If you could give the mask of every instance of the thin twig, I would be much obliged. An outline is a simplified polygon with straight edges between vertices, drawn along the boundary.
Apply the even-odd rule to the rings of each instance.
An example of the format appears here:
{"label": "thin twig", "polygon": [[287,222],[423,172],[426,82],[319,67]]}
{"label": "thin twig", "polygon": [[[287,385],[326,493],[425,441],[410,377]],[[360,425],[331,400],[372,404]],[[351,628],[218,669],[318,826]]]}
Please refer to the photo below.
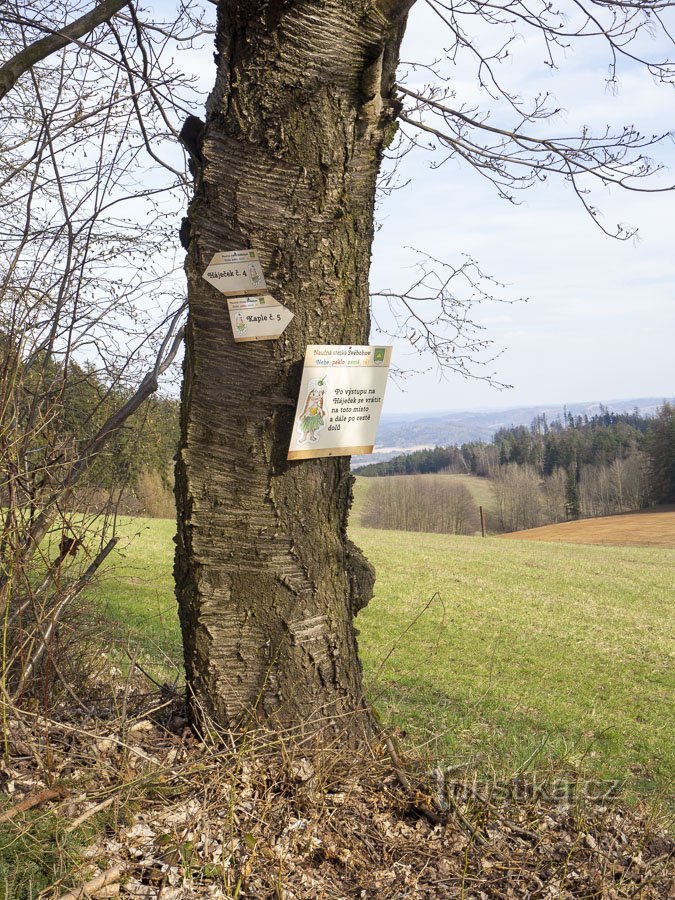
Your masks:
{"label": "thin twig", "polygon": [[65,830],[66,834],[70,833],[78,828],[82,824],[95,815],[109,807],[114,801],[115,797],[109,797],[109,798],[101,802],[88,810],[72,822]]}
{"label": "thin twig", "polygon": [[3,812],[0,816],[0,824],[9,821],[18,814],[50,800],[61,799],[68,795],[69,792],[64,788],[49,788],[29,795],[21,801]]}
{"label": "thin twig", "polygon": [[114,867],[87,882],[78,889],[68,892],[60,897],[59,900],[80,900],[90,894],[108,885],[118,882],[121,877],[122,871],[120,867]]}

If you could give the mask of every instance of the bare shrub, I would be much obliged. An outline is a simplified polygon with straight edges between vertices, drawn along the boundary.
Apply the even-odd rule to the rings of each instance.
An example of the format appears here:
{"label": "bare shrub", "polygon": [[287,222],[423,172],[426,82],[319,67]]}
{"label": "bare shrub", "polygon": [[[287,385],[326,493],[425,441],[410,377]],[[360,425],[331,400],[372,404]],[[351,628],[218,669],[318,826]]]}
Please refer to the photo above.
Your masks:
{"label": "bare shrub", "polygon": [[[43,5],[27,19],[14,3],[14,13],[0,16],[0,54],[10,62],[0,89],[0,210],[6,227],[0,229],[0,659],[0,705],[36,696],[49,701],[49,679],[68,684],[65,662],[70,658],[66,621],[77,599],[117,543],[111,509],[119,495],[137,477],[139,460],[149,465],[130,437],[147,423],[134,416],[158,388],[159,378],[173,362],[181,346],[184,293],[178,266],[178,217],[191,186],[184,157],[174,149],[178,126],[195,94],[172,61],[174,50],[200,29],[184,15],[174,23],[143,23],[131,8],[115,19],[123,4],[106,5],[107,19],[99,20],[100,3],[81,38],[66,40],[61,33],[64,21],[76,22],[83,5],[68,1]],[[93,506],[98,491],[103,501]]]}
{"label": "bare shrub", "polygon": [[466,485],[451,476],[431,475],[416,475],[412,476],[393,476],[374,479],[367,496],[360,524],[367,527],[408,531],[459,534],[473,534],[479,527],[479,515],[478,508]]}
{"label": "bare shrub", "polygon": [[136,481],[134,492],[140,514],[155,518],[175,518],[175,502],[172,489],[157,470],[146,470],[141,472]]}
{"label": "bare shrub", "polygon": [[498,521],[500,529],[507,532],[527,529],[539,526],[544,522],[543,499],[540,485],[541,480],[535,469],[529,466],[519,466],[515,464],[508,464],[500,468],[493,480],[493,488],[496,500]]}
{"label": "bare shrub", "polygon": [[581,472],[579,488],[582,516],[602,516],[640,509],[649,504],[649,471],[648,460],[645,454],[639,451],[635,451],[625,458],[616,459],[608,466],[585,466]]}

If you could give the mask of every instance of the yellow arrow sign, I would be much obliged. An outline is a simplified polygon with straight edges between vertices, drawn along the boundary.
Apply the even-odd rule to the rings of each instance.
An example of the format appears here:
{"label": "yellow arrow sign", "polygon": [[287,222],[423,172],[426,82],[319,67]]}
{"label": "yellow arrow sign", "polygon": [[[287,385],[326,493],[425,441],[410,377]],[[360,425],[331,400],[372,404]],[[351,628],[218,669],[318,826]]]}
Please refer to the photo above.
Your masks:
{"label": "yellow arrow sign", "polygon": [[235,342],[240,342],[275,339],[281,336],[285,329],[292,319],[294,314],[268,294],[259,296],[228,298],[228,305],[234,338]]}
{"label": "yellow arrow sign", "polygon": [[263,273],[262,266],[256,252],[251,250],[220,252],[214,255],[209,265],[203,274],[204,278],[218,290],[227,296],[233,296],[240,297],[244,295],[259,294],[267,288]]}

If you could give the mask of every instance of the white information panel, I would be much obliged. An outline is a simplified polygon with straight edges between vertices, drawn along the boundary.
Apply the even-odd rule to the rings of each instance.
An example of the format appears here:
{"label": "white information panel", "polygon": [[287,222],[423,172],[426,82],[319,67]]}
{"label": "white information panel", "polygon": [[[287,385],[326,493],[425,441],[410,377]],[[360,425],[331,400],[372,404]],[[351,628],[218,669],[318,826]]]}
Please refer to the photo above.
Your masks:
{"label": "white information panel", "polygon": [[277,301],[270,294],[259,296],[228,298],[228,306],[232,327],[235,342],[241,342],[276,339],[281,335],[293,317],[293,313]]}
{"label": "white information panel", "polygon": [[202,276],[225,296],[238,296],[263,293],[267,288],[261,264],[256,252],[251,250],[242,250],[216,253]]}
{"label": "white information panel", "polygon": [[320,457],[372,453],[383,402],[392,350],[390,346],[367,346],[309,345],[306,350],[301,386],[288,455],[289,461]]}

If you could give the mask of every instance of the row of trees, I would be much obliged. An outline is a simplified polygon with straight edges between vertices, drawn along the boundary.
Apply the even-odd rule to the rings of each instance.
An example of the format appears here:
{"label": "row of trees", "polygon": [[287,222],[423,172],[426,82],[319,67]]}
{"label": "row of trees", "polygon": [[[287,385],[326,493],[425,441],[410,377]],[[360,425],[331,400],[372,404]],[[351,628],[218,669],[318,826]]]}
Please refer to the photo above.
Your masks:
{"label": "row of trees", "polygon": [[654,430],[656,419],[639,413],[618,414],[605,411],[593,417],[565,415],[549,423],[545,415],[535,417],[530,426],[510,426],[498,429],[491,442],[468,442],[458,446],[428,448],[395,457],[390,460],[362,467],[358,473],[363,475],[421,474],[444,471],[490,476],[495,473],[497,466],[512,463],[532,466],[540,475],[549,475],[557,468],[568,468],[574,461],[579,465],[605,465],[625,456],[636,449],[643,449],[647,442],[647,433]]}
{"label": "row of trees", "polygon": [[480,527],[479,510],[468,488],[463,484],[447,477],[430,475],[426,476],[403,476],[386,479],[379,479],[370,485],[359,523],[366,527],[419,532],[432,532],[450,534],[472,534]]}
{"label": "row of trees", "polygon": [[[547,424],[545,417],[536,417],[530,427],[519,426],[500,429],[494,436],[490,455],[486,458],[486,448],[474,444],[462,447],[462,458],[473,474],[495,475],[499,466],[511,464],[530,467],[541,477],[550,477],[556,470],[573,471],[577,483],[581,480],[582,472],[614,471],[614,481],[626,460],[633,459],[632,468],[642,470],[641,478],[649,481],[649,487],[640,489],[640,504],[671,502],[672,488],[663,472],[668,469],[667,461],[672,455],[672,425],[673,407],[665,402],[654,416],[644,416],[637,412],[621,414],[607,411],[592,417],[574,417],[570,414],[562,419]],[[618,491],[615,507],[618,511],[628,507]],[[637,502],[635,493],[631,502]]]}
{"label": "row of trees", "polygon": [[409,453],[396,456],[389,460],[359,467],[358,472],[359,476],[371,477],[380,476],[426,474],[445,472],[461,473],[471,471],[465,457],[465,448],[472,445],[464,445],[460,447],[451,445],[443,447],[426,448]]}
{"label": "row of trees", "polygon": [[607,465],[645,446],[645,437],[652,423],[652,417],[643,416],[637,412],[626,414],[604,412],[596,416],[573,417],[571,414],[548,425],[545,417],[536,417],[530,427],[520,426],[499,429],[492,440],[498,450],[500,464],[514,463],[533,466],[541,475],[549,475],[557,468],[567,469],[574,464],[579,467],[587,465],[600,466]]}
{"label": "row of trees", "polygon": [[624,458],[618,458],[608,465],[582,467],[578,473],[573,467],[569,471],[559,467],[549,475],[542,476],[533,466],[509,463],[499,467],[491,480],[495,501],[496,521],[490,522],[493,529],[506,532],[531,528],[581,517],[604,516],[644,508],[650,503],[649,459],[645,453],[637,451]]}
{"label": "row of trees", "polygon": [[[540,478],[549,479],[561,470],[567,473],[566,505],[568,515],[604,515],[654,504],[675,502],[675,472],[673,466],[673,456],[675,452],[674,412],[671,404],[665,403],[653,417],[641,416],[637,411],[630,414],[614,414],[607,412],[591,418],[571,418],[542,430],[539,420],[535,420],[529,429],[523,427],[504,429],[495,435],[493,447],[498,454],[499,467],[510,464],[530,467]],[[499,470],[492,467],[493,474]]]}
{"label": "row of trees", "polygon": [[[609,515],[643,508],[649,501],[649,461],[647,455],[637,451],[624,459],[617,459],[607,466],[584,466],[577,477],[574,471],[558,468],[550,475],[542,476],[532,466],[509,463],[499,466],[490,480],[493,500],[486,503],[485,516],[489,532],[512,532],[560,522],[572,518]],[[366,527],[452,534],[475,534],[480,528],[479,508],[466,483],[450,475],[418,474],[371,479],[359,523]]]}
{"label": "row of trees", "polygon": [[[476,442],[455,446],[422,450],[359,469],[359,475],[372,476],[442,472],[465,473],[491,478],[496,485],[511,484],[517,477],[523,485],[531,481],[544,486],[544,492],[565,498],[560,502],[545,502],[546,514],[551,521],[558,521],[561,515],[598,515],[640,508],[649,504],[675,502],[673,406],[666,402],[652,418],[638,413],[617,414],[606,411],[594,417],[566,417],[548,424],[545,416],[537,417],[530,426],[516,426],[500,429],[495,435],[491,444]],[[562,480],[566,486],[564,492],[555,488]],[[538,516],[528,515],[527,522]]]}
{"label": "row of trees", "polygon": [[[645,417],[636,412],[627,415],[604,412],[591,418],[567,416],[552,423],[538,416],[529,427],[501,428],[491,444],[477,443],[418,451],[361,469],[359,473],[367,476],[394,475],[399,477],[374,479],[361,520],[365,526],[451,533],[474,533],[478,528],[478,510],[465,487],[449,478],[433,477],[434,472],[481,475],[490,481],[494,499],[489,512],[489,530],[509,532],[560,522],[572,518],[610,515],[643,508],[651,504],[675,502],[675,409],[666,402],[654,417]],[[459,504],[463,513],[458,521],[455,512]],[[553,458],[561,462],[551,468]]]}

